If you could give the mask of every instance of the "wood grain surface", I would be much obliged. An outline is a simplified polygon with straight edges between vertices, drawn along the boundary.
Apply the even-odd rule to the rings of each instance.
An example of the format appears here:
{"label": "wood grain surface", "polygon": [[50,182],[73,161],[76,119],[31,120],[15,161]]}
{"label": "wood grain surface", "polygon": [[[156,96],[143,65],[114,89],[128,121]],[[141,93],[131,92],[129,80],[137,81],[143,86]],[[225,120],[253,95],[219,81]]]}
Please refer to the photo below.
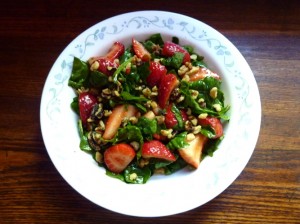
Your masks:
{"label": "wood grain surface", "polygon": [[[2,1],[0,5],[0,122],[0,223],[176,223],[300,223],[300,57],[300,1],[269,1],[265,0],[239,1],[182,1],[178,0],[168,1],[59,1]],[[206,23],[223,33],[242,53],[252,69],[259,88],[262,105],[262,119],[260,135],[254,153],[245,169],[232,185],[212,201],[202,206],[181,214],[157,218],[140,218],[121,215],[102,208],[85,199],[69,186],[56,170],[46,151],[40,131],[39,111],[42,89],[50,68],[65,46],[84,30],[100,21],[115,15],[131,11],[152,9],[176,12],[193,17]]]}

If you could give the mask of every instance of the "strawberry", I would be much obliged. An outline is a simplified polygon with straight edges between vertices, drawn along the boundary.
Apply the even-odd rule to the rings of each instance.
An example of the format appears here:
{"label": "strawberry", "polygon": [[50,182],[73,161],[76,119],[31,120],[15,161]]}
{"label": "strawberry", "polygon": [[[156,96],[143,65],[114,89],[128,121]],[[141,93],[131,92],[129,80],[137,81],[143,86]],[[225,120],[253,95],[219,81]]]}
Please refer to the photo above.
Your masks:
{"label": "strawberry", "polygon": [[171,74],[167,74],[163,76],[162,76],[158,90],[158,103],[161,108],[165,108],[167,104],[172,91],[179,85],[179,81],[176,76],[177,75]]}
{"label": "strawberry", "polygon": [[172,153],[164,144],[157,140],[150,140],[152,141],[145,142],[142,147],[142,157],[145,158],[155,158],[167,160],[172,162],[176,160],[176,158]]}
{"label": "strawberry", "polygon": [[125,143],[122,143],[111,146],[104,152],[104,162],[109,170],[113,172],[114,173],[121,173],[129,164],[134,158],[136,154],[134,149],[129,145]]}
{"label": "strawberry", "polygon": [[95,69],[107,75],[112,75],[115,68],[116,69],[119,65],[119,63],[114,59],[118,59],[121,55],[123,55],[125,51],[125,48],[123,44],[119,42],[115,42],[109,50],[107,54],[105,56],[95,57],[90,58],[89,61],[90,65],[92,65],[92,67],[95,62],[98,62]]}
{"label": "strawberry", "polygon": [[84,127],[87,123],[87,119],[90,117],[91,113],[92,110],[95,104],[97,104],[97,98],[93,95],[91,93],[85,92],[81,92],[78,97],[79,109],[80,118]]}
{"label": "strawberry", "polygon": [[143,61],[149,61],[151,59],[151,55],[142,44],[133,38],[132,39],[132,44],[134,52],[137,56],[139,58]]}
{"label": "strawberry", "polygon": [[221,122],[220,119],[219,119],[215,117],[209,117],[209,116],[203,119],[200,118],[199,117],[198,122],[200,125],[206,127],[204,126],[209,126],[215,131],[215,135],[214,138],[218,138],[222,136],[223,134],[223,127]]}
{"label": "strawberry", "polygon": [[163,75],[164,76],[167,72],[167,71],[166,67],[158,62],[151,61],[150,64],[150,73],[146,80],[147,83],[150,87],[159,86],[160,81]]}
{"label": "strawberry", "polygon": [[196,136],[194,137],[196,138],[190,141],[186,141],[190,144],[186,148],[180,149],[178,151],[181,157],[189,164],[195,168],[199,168],[197,167],[199,166],[202,152],[202,150],[207,140],[207,137],[201,134],[194,135]]}
{"label": "strawberry", "polygon": [[219,80],[220,78],[221,77],[217,74],[206,68],[202,67],[203,68],[200,68],[198,72],[189,76],[189,81],[193,81],[202,80],[206,77],[212,77]]}
{"label": "strawberry", "polygon": [[130,105],[117,105],[113,110],[105,124],[105,130],[103,136],[104,139],[108,140],[113,138],[117,132],[124,118],[129,118],[133,116],[137,113],[137,109],[134,106]]}
{"label": "strawberry", "polygon": [[179,45],[169,41],[166,41],[162,50],[162,55],[169,57],[173,56],[174,54],[179,52],[184,54],[183,63],[181,64],[185,64],[186,62],[190,62],[190,55],[184,48]]}
{"label": "strawberry", "polygon": [[[165,120],[165,124],[168,129],[173,128],[177,125],[178,125],[178,122],[174,113],[172,110],[172,106],[174,105],[171,104],[169,105],[168,105],[166,109]],[[187,121],[188,119],[186,112],[184,110],[180,110],[180,111],[182,118],[183,122]]]}

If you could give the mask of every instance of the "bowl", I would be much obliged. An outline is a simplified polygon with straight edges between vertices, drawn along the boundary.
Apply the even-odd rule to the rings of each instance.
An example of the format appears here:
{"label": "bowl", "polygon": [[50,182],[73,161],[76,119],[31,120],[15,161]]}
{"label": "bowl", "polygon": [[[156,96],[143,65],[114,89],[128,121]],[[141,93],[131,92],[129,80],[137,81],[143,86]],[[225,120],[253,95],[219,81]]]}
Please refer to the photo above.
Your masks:
{"label": "bowl", "polygon": [[[253,73],[243,56],[233,44],[217,30],[202,22],[187,16],[175,13],[162,11],[138,11],[119,15],[100,22],[87,29],[74,39],[61,53],[53,65],[46,80],[43,90],[40,109],[40,120],[43,139],[50,158],[58,171],[68,184],[80,194],[92,202],[104,208],[122,214],[141,217],[157,217],[178,214],[198,207],[210,201],[223,192],[240,174],[247,164],[255,148],[259,133],[261,117],[261,108],[259,92]],[[77,123],[79,117],[70,109],[70,104],[75,94],[72,88],[67,85],[71,72],[74,56],[86,61],[92,56],[105,54],[114,41],[119,41],[128,46],[133,36],[138,40],[143,40],[155,33],[160,33],[164,40],[170,40],[174,36],[178,37],[182,45],[188,44],[193,46],[198,54],[203,55],[210,68],[221,75],[223,88],[227,104],[231,106],[229,113],[230,121],[225,127],[225,137],[212,157],[206,157],[195,171],[182,170],[170,176],[155,175],[145,184],[136,185],[128,184],[107,176],[104,169],[98,166],[91,156],[79,148],[79,137]]]}

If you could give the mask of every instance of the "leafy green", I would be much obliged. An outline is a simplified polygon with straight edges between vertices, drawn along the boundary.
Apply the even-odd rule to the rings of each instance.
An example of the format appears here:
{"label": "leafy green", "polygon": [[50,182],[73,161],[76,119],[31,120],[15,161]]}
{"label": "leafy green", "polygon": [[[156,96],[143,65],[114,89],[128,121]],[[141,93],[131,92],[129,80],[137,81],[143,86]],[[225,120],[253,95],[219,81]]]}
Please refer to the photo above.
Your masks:
{"label": "leafy green", "polygon": [[172,129],[177,130],[179,130],[183,128],[184,126],[183,120],[180,110],[174,105],[176,104],[173,104],[171,110],[174,114],[177,121],[177,125]]}
{"label": "leafy green", "polygon": [[83,61],[76,57],[74,57],[73,65],[71,75],[67,84],[73,88],[78,89],[82,87],[87,87],[88,85],[89,68],[87,63]]}
{"label": "leafy green", "polygon": [[119,128],[116,136],[113,141],[114,143],[125,142],[129,143],[133,141],[136,141],[140,143],[141,145],[143,142],[143,138],[141,130],[137,127],[133,125],[128,125],[122,128]]}
{"label": "leafy green", "polygon": [[81,150],[85,151],[90,152],[93,150],[90,146],[88,142],[88,132],[85,132],[83,128],[81,120],[79,120],[78,123],[79,131],[80,139],[80,143],[79,145]]}
{"label": "leafy green", "polygon": [[174,162],[165,167],[164,166],[165,174],[168,175],[172,174],[183,168],[187,166],[187,164],[181,157],[177,157],[179,158]]}
{"label": "leafy green", "polygon": [[153,134],[157,132],[157,120],[155,119],[152,120],[145,117],[140,117],[137,124],[136,125],[141,131],[145,139],[150,140],[152,140],[153,136]]}
{"label": "leafy green", "polygon": [[89,81],[91,85],[97,88],[101,88],[105,86],[109,83],[108,78],[108,76],[98,71],[91,71],[90,74]]}
{"label": "leafy green", "polygon": [[125,182],[129,183],[138,184],[142,184],[146,183],[151,176],[151,171],[148,166],[141,168],[134,164],[133,164],[129,166],[124,170],[124,176]]}
{"label": "leafy green", "polygon": [[145,41],[148,42],[146,41],[151,41],[152,43],[157,44],[161,46],[163,46],[164,42],[162,38],[160,33],[155,33],[157,34],[153,34]]}
{"label": "leafy green", "polygon": [[172,150],[181,149],[186,147],[190,144],[186,141],[187,132],[183,132],[181,133],[176,135],[172,140],[168,142],[167,147],[168,148]]}
{"label": "leafy green", "polygon": [[79,107],[78,96],[74,97],[72,102],[71,103],[71,107],[74,112],[78,115],[79,115]]}
{"label": "leafy green", "polygon": [[182,64],[184,56],[184,54],[179,52],[177,52],[171,57],[163,58],[161,61],[162,64],[168,67],[176,69],[179,69]]}

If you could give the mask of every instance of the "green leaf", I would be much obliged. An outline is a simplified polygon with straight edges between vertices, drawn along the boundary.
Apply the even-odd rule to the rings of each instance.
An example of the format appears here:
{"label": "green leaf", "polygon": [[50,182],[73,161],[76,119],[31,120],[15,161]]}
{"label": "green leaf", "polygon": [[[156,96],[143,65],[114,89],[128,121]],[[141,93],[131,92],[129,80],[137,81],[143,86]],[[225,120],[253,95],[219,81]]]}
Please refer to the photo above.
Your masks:
{"label": "green leaf", "polygon": [[71,75],[68,82],[68,85],[76,89],[78,89],[82,87],[87,87],[88,85],[89,68],[87,63],[83,61],[76,57],[74,57],[73,65]]}
{"label": "green leaf", "polygon": [[166,145],[167,147],[168,148],[172,150],[181,149],[186,147],[190,144],[186,141],[187,132],[183,132],[179,134],[178,134]]}
{"label": "green leaf", "polygon": [[178,69],[181,67],[183,61],[184,55],[183,53],[177,52],[171,57],[165,58],[161,60],[161,63],[166,66],[170,68],[171,70],[171,68]]}
{"label": "green leaf", "polygon": [[184,126],[183,120],[180,110],[174,105],[176,104],[173,104],[171,110],[173,112],[178,123],[177,124],[173,129],[178,130],[182,129]]}
{"label": "green leaf", "polygon": [[90,146],[88,142],[88,132],[84,132],[84,131],[81,120],[79,120],[78,124],[79,128],[80,142],[79,146],[81,150],[89,152],[93,151],[93,150]]}
{"label": "green leaf", "polygon": [[170,164],[164,168],[166,176],[167,175],[169,175],[174,173],[178,171],[187,166],[187,164],[181,157],[177,157],[179,158],[174,162]]}
{"label": "green leaf", "polygon": [[138,184],[144,184],[148,181],[151,176],[151,171],[147,166],[142,168],[141,168],[134,164],[133,164],[129,166],[124,170],[124,174],[125,182],[129,183]]}
{"label": "green leaf", "polygon": [[157,132],[157,120],[155,119],[151,120],[145,117],[140,117],[137,124],[136,125],[141,131],[144,137],[148,140],[152,140],[153,136],[153,134]]}
{"label": "green leaf", "polygon": [[108,76],[98,71],[93,71],[90,73],[90,77],[89,80],[92,86],[96,87],[97,88],[101,88],[105,86],[109,83],[108,78]]}
{"label": "green leaf", "polygon": [[71,103],[71,107],[74,112],[78,115],[79,115],[79,106],[78,97],[76,97],[78,96],[74,97],[72,102]]}

